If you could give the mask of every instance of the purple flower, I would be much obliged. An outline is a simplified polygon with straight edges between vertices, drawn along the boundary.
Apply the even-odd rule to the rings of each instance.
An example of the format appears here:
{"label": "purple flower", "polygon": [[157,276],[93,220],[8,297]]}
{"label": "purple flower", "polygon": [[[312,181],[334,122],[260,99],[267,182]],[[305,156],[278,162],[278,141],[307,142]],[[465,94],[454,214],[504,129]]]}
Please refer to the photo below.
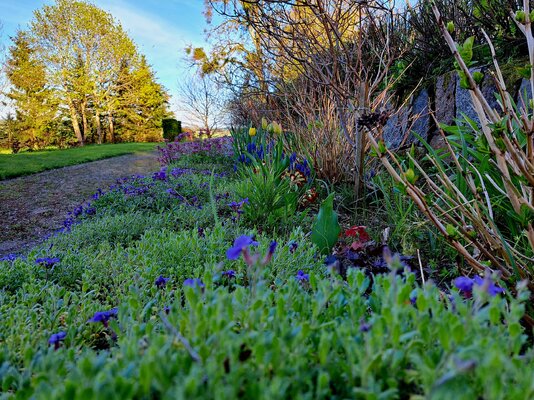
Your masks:
{"label": "purple flower", "polygon": [[155,284],[159,289],[164,288],[166,284],[170,279],[171,278],[166,278],[161,275],[155,280]]}
{"label": "purple flower", "polygon": [[61,331],[57,333],[51,335],[48,341],[48,342],[50,345],[54,345],[55,350],[57,350],[60,346],[60,342],[62,342],[66,337],[66,332]]}
{"label": "purple flower", "polygon": [[236,272],[233,270],[229,270],[222,272],[222,276],[224,276],[230,279],[231,278],[235,278],[236,276]]}
{"label": "purple flower", "polygon": [[367,323],[363,318],[360,321],[360,325],[359,330],[364,333],[369,331],[371,328],[371,324]]}
{"label": "purple flower", "polygon": [[489,276],[488,274],[484,279],[479,276],[476,276],[472,279],[468,277],[459,277],[454,280],[454,285],[463,293],[465,297],[470,298],[472,295],[472,290],[475,285],[481,287],[483,291],[487,293],[492,297],[505,291],[501,288],[496,286]]}
{"label": "purple flower", "polygon": [[309,282],[309,274],[304,273],[302,270],[298,270],[296,277],[297,281],[301,282],[301,283],[305,282]]}
{"label": "purple flower", "polygon": [[463,276],[459,277],[454,280],[454,284],[460,291],[465,292],[471,292],[474,284],[474,280],[470,278]]}
{"label": "purple flower", "polygon": [[184,286],[187,286],[195,288],[195,287],[204,288],[205,286],[201,279],[195,278],[188,278],[190,279],[186,279],[183,283]]}
{"label": "purple flower", "polygon": [[113,308],[113,309],[106,311],[100,311],[95,313],[92,318],[87,321],[89,322],[96,323],[100,322],[106,327],[108,327],[108,321],[112,318],[116,318],[118,314],[118,310],[117,308]]}
{"label": "purple flower", "polygon": [[262,262],[263,265],[266,265],[271,261],[277,246],[277,242],[276,241],[272,241],[269,246],[269,250],[264,259]]}
{"label": "purple flower", "polygon": [[168,168],[164,167],[160,169],[160,171],[154,173],[152,177],[153,180],[158,180],[165,181],[167,178],[166,171],[167,169]]}
{"label": "purple flower", "polygon": [[56,264],[60,262],[60,259],[56,257],[51,257],[53,258],[48,257],[44,257],[42,258],[37,258],[35,261],[36,264],[49,268],[53,267]]}
{"label": "purple flower", "polygon": [[295,241],[291,241],[289,244],[289,250],[292,255],[295,251],[296,251],[298,247],[298,243]]}
{"label": "purple flower", "polygon": [[258,242],[254,241],[252,237],[247,235],[243,235],[235,239],[233,246],[229,249],[227,251],[226,255],[229,260],[235,260],[239,258],[243,250],[250,246],[257,246]]}
{"label": "purple flower", "polygon": [[20,257],[19,255],[12,253],[0,258],[0,261],[7,261],[12,262],[16,260],[16,259]]}

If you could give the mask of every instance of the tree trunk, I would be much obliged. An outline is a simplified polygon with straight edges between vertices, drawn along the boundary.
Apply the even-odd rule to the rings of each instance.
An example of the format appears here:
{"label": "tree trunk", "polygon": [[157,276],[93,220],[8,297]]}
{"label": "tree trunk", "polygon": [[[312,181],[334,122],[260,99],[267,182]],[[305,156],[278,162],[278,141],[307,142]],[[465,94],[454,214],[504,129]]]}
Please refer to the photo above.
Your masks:
{"label": "tree trunk", "polygon": [[108,118],[110,137],[111,143],[115,143],[115,138],[114,127],[113,116],[111,112],[109,112],[108,114]]}
{"label": "tree trunk", "polygon": [[97,110],[96,113],[95,118],[98,144],[102,144],[103,142],[102,128],[101,125],[100,114]]}
{"label": "tree trunk", "polygon": [[79,143],[82,147],[84,144],[84,137],[82,132],[81,131],[78,118],[77,112],[71,99],[69,98],[68,97],[68,102],[70,114],[74,132]]}
{"label": "tree trunk", "polygon": [[82,123],[83,125],[83,135],[86,140],[88,138],[89,130],[87,116],[86,110],[87,102],[84,100],[81,104]]}

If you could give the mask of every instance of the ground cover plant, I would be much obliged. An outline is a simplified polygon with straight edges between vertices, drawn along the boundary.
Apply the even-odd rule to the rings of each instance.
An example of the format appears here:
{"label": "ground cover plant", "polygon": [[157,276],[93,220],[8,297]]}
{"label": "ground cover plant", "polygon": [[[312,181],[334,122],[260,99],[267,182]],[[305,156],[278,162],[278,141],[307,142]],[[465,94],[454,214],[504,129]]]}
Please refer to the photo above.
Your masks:
{"label": "ground cover plant", "polygon": [[26,152],[15,154],[0,154],[0,180],[19,176],[28,175],[44,171],[106,158],[129,154],[142,151],[150,151],[155,149],[155,143],[123,143],[118,144],[92,145],[67,149],[42,151]]}
{"label": "ground cover plant", "polygon": [[[529,294],[522,285],[514,295],[501,289],[496,276],[457,279],[440,288],[430,282],[423,284],[403,258],[383,248],[374,260],[383,266],[381,274],[354,267],[340,272],[335,263],[324,259],[307,234],[311,227],[291,226],[281,231],[260,231],[241,216],[240,175],[232,169],[234,158],[219,156],[220,164],[207,165],[207,152],[187,152],[151,175],[129,177],[99,191],[67,217],[63,230],[24,256],[9,256],[0,262],[0,388],[2,398],[364,398],[528,398],[534,395],[531,377],[534,355],[521,321]],[[343,240],[355,254],[363,255],[372,239],[361,226],[343,230]]]}

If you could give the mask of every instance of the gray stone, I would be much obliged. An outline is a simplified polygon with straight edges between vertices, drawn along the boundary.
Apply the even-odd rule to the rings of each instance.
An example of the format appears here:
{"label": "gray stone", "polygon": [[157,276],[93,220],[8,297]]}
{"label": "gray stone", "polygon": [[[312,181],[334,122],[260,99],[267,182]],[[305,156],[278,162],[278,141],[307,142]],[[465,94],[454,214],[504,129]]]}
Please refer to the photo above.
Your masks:
{"label": "gray stone", "polygon": [[402,143],[406,134],[408,126],[409,110],[407,107],[402,107],[396,110],[395,114],[392,115],[388,120],[383,130],[383,138],[385,142],[389,147],[394,149],[399,147]]}
{"label": "gray stone", "polygon": [[[464,115],[478,123],[479,121],[477,114],[473,107],[470,91],[466,89],[461,88],[460,84],[460,80],[457,73],[456,75],[456,97],[455,101],[456,111],[456,119],[461,121],[464,119]],[[472,73],[480,69],[471,69],[470,72]]]}
{"label": "gray stone", "polygon": [[[427,90],[423,89],[414,99],[412,103],[410,119],[410,131],[413,131],[423,138],[425,141],[428,139],[430,123],[429,107],[430,105],[429,100],[429,94]],[[410,135],[409,140],[411,142],[418,140],[412,135]]]}
{"label": "gray stone", "polygon": [[501,113],[502,109],[498,102],[496,95],[497,91],[494,81],[490,73],[486,73],[480,89],[485,98],[490,106],[494,109],[499,113]]}
{"label": "gray stone", "polygon": [[456,83],[456,72],[451,72],[437,78],[436,85],[435,113],[437,119],[440,123],[451,124],[453,123],[456,115],[456,103],[455,99]]}
{"label": "gray stone", "polygon": [[517,102],[518,106],[523,107],[525,104],[525,100],[533,98],[532,94],[532,90],[530,85],[530,81],[526,79],[522,79],[520,87],[517,96]]}

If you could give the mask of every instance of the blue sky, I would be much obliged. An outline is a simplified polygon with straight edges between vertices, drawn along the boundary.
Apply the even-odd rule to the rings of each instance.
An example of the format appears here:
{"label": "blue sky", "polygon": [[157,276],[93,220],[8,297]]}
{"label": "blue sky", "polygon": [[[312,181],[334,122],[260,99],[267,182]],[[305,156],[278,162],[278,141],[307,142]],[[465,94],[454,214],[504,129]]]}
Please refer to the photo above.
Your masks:
{"label": "blue sky", "polygon": [[[186,75],[188,70],[188,64],[185,60],[184,48],[190,44],[197,46],[204,46],[204,31],[206,24],[202,12],[204,8],[204,0],[92,0],[93,4],[111,13],[123,26],[153,67],[159,80],[167,89],[172,96],[171,105],[172,110],[176,112],[178,118],[187,121],[187,117],[179,111],[177,88],[180,77]],[[5,46],[9,46],[9,36],[13,36],[18,28],[25,29],[32,18],[34,10],[39,8],[46,4],[52,4],[54,0],[0,0],[0,20],[3,26],[0,39]]]}

